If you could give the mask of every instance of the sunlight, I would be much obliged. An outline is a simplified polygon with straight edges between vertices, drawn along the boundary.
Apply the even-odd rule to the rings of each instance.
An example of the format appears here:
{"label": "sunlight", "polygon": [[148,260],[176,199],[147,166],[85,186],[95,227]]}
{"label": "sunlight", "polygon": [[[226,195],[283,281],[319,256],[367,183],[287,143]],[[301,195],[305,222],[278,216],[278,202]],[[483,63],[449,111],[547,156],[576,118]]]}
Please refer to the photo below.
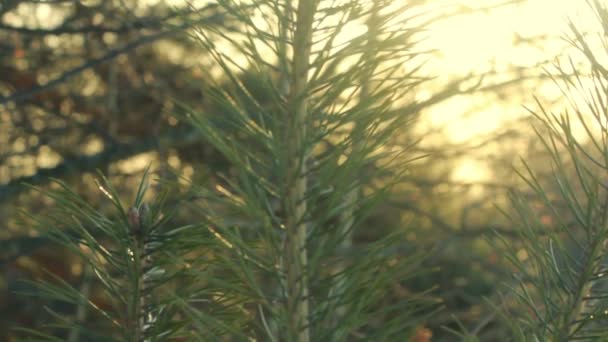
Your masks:
{"label": "sunlight", "polygon": [[[467,160],[460,163],[458,165],[452,172],[452,180],[460,182],[465,182],[469,181],[473,179],[476,181],[490,181],[491,171],[487,169],[484,164],[474,160],[467,159]],[[470,195],[475,196],[480,195],[482,191],[482,187],[476,187]]]}
{"label": "sunlight", "polygon": [[[460,15],[435,23],[432,27],[427,40],[422,44],[432,47],[438,47],[442,58],[434,65],[441,71],[451,73],[460,73],[465,74],[474,70],[484,69],[491,66],[499,67],[503,64],[513,64],[532,65],[544,57],[557,54],[564,44],[559,37],[565,32],[567,16],[575,18],[584,14],[589,15],[586,3],[582,1],[556,0],[530,0],[517,5],[506,6],[489,11]],[[533,39],[537,37],[543,40],[544,45],[535,52],[519,46],[519,40]],[[479,7],[479,1],[468,1],[464,0],[457,2],[462,6],[466,6],[472,8]]]}
{"label": "sunlight", "polygon": [[[512,68],[530,68],[540,74],[543,66],[551,68],[551,62],[571,51],[562,37],[568,33],[567,18],[572,19],[581,30],[598,29],[590,27],[596,22],[589,11],[586,1],[560,0],[530,0],[484,11],[477,9],[483,6],[490,7],[507,1],[449,0],[429,1],[425,8],[449,12],[459,9],[475,9],[468,13],[456,15],[433,23],[418,47],[419,50],[438,50],[428,60],[423,72],[438,76],[436,83],[430,82],[420,93],[414,95],[418,100],[430,96],[451,80],[471,74],[481,74],[492,71],[497,73],[489,83],[511,77]],[[521,104],[535,108],[531,95],[537,95],[541,98],[553,99],[561,97],[558,87],[546,82],[534,87],[534,93],[523,94],[509,90],[507,100],[497,101],[486,93],[454,97],[435,106],[424,114],[421,124],[426,130],[444,126],[445,140],[450,143],[465,143],[503,128],[511,122],[528,114]],[[7,13],[7,20],[17,25],[51,28],[61,22],[65,9],[51,11],[50,5],[40,4],[21,4],[15,14]],[[367,31],[365,25],[351,22],[336,39],[336,44],[341,44]],[[248,61],[238,50],[224,42],[219,42],[225,55],[233,59],[235,68],[248,65]],[[184,52],[164,42],[157,48],[177,62],[184,59]],[[468,173],[472,181],[485,172],[468,172],[474,168],[469,165],[453,176],[464,181]],[[169,4],[175,6],[187,3],[200,8],[212,0],[169,0]],[[211,67],[207,64],[202,66],[218,78],[221,70],[217,66]],[[252,19],[261,26],[268,25],[259,12]],[[272,56],[271,50],[260,44],[259,53],[266,56]],[[87,86],[94,90],[99,86],[89,76]],[[51,36],[48,41],[58,46],[59,38]],[[584,130],[575,124],[576,134],[585,135]],[[144,0],[141,4],[153,4],[159,0]],[[556,103],[549,110],[563,107],[563,103]],[[338,68],[348,68],[348,63],[343,63]],[[35,9],[31,16],[23,15]],[[316,49],[323,42],[317,42]]]}
{"label": "sunlight", "polygon": [[[422,100],[442,89],[446,82],[469,75],[494,74],[486,78],[482,85],[505,81],[519,76],[513,74],[513,68],[528,69],[534,78],[543,74],[543,67],[552,72],[552,63],[573,51],[563,38],[568,32],[567,19],[572,19],[581,30],[593,30],[588,23],[595,23],[585,1],[559,0],[530,0],[502,6],[496,6],[509,1],[447,0],[430,2],[422,8],[450,12],[471,9],[470,13],[459,14],[433,23],[418,46],[419,50],[437,50],[428,60],[423,72],[438,76],[436,83],[429,83],[416,98]],[[454,97],[434,106],[423,115],[420,126],[429,131],[440,126],[446,143],[463,144],[504,129],[516,120],[529,115],[523,104],[537,110],[532,96],[550,101],[561,98],[559,88],[550,82],[537,80],[518,89],[506,90],[507,98],[497,101],[492,92]],[[459,181],[478,181],[489,177],[489,168],[477,160],[462,160],[451,176]],[[366,31],[365,25],[351,24],[338,38],[340,44]],[[559,111],[563,108],[564,102],[556,102],[546,109]],[[575,123],[573,127],[577,136],[584,137],[585,131]],[[239,53],[226,46],[227,53],[237,60]],[[348,63],[342,63],[340,68],[348,68]],[[260,17],[260,25],[266,25]],[[246,60],[241,60],[242,64],[247,64]],[[530,89],[535,93],[526,93]],[[176,3],[183,0],[172,0]],[[489,10],[478,10],[485,7]],[[209,1],[199,1],[203,4]]]}
{"label": "sunlight", "polygon": [[[488,11],[476,11],[470,14],[459,15],[435,23],[431,27],[423,46],[430,49],[437,48],[438,52],[429,60],[427,72],[438,75],[437,87],[441,87],[446,80],[489,72],[495,72],[494,82],[518,76],[509,74],[513,68],[529,68],[537,75],[542,75],[544,66],[551,72],[555,71],[551,64],[574,51],[563,38],[568,33],[567,19],[571,19],[582,30],[597,30],[588,23],[596,23],[585,1],[555,0],[529,0],[516,5],[510,5]],[[464,143],[503,129],[519,118],[530,114],[521,106],[526,103],[532,109],[538,109],[532,100],[534,95],[551,100],[562,98],[558,87],[549,81],[543,81],[541,87],[530,85],[522,89],[531,88],[532,93],[524,93],[520,90],[507,90],[507,97],[499,101],[489,93],[472,96],[458,96],[438,105],[425,114],[422,124],[427,129],[441,127],[447,141],[453,143]],[[462,181],[478,181],[488,176],[487,167],[472,159],[463,161],[452,173],[452,179]],[[481,6],[479,1],[462,0],[455,4],[477,9]],[[563,108],[564,102],[557,102],[545,109],[559,111]],[[576,135],[582,137],[585,133],[577,128]]]}

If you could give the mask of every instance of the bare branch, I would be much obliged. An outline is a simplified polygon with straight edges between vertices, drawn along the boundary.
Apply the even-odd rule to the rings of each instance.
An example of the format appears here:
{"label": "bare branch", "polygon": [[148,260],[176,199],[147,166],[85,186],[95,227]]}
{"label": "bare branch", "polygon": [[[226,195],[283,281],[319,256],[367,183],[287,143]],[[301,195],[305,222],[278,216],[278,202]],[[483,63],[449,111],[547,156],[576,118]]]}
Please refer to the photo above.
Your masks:
{"label": "bare branch", "polygon": [[99,26],[97,25],[77,27],[61,26],[52,29],[32,28],[8,25],[0,22],[0,30],[8,31],[32,35],[53,35],[74,34],[97,33],[123,33],[143,29],[160,29],[167,20],[187,14],[192,13],[192,11],[183,12],[177,11],[162,17],[148,17],[137,20],[131,21],[120,26],[116,27]]}
{"label": "bare branch", "polygon": [[146,36],[131,42],[120,48],[112,50],[101,57],[90,60],[66,72],[42,85],[36,86],[26,90],[17,92],[5,97],[0,97],[0,105],[4,105],[10,102],[14,102],[17,103],[29,98],[43,91],[58,85],[64,82],[85,70],[93,67],[97,65],[108,61],[120,55],[128,52],[142,45],[153,42],[166,36],[176,32],[180,29],[175,29]]}
{"label": "bare branch", "polygon": [[100,152],[91,156],[77,156],[65,159],[55,167],[39,169],[34,175],[19,178],[0,186],[0,202],[7,200],[13,196],[25,190],[24,184],[39,185],[47,183],[53,178],[62,178],[68,175],[76,173],[89,172],[108,164],[117,161],[142,153],[151,151],[155,149],[160,141],[168,144],[172,146],[179,146],[189,144],[198,141],[199,135],[195,129],[187,128],[189,129],[176,129],[162,136],[152,136],[145,138],[133,143],[112,145]]}

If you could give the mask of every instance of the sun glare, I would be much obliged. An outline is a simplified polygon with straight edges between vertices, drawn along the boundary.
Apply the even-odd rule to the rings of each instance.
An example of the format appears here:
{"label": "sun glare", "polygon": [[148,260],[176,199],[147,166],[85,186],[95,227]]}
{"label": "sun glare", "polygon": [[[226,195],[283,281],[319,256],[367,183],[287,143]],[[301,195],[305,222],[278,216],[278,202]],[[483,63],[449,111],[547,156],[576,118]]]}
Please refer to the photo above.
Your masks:
{"label": "sun glare", "polygon": [[[481,86],[494,82],[508,80],[513,69],[528,70],[538,76],[543,74],[543,67],[551,72],[554,63],[565,58],[574,51],[563,38],[568,34],[568,20],[572,20],[581,31],[598,31],[592,26],[596,21],[585,1],[560,0],[529,0],[513,5],[507,5],[489,10],[456,15],[432,24],[422,47],[438,51],[428,61],[426,72],[437,76],[436,86],[440,87],[451,80],[471,75],[494,74],[493,78],[485,78]],[[506,92],[507,96],[498,102],[495,92],[481,93],[474,96],[457,96],[434,107],[425,114],[421,126],[432,130],[441,127],[445,139],[452,143],[464,143],[500,130],[513,121],[529,114],[522,106],[527,105],[534,109],[533,95],[553,100],[562,97],[557,86],[546,81],[547,86],[527,86],[530,90],[515,90]],[[462,166],[453,172],[452,177],[462,181],[474,181],[487,176],[487,170],[479,163],[472,160],[462,162]],[[483,2],[470,0],[445,3],[447,12],[456,8],[476,8],[501,3],[489,1]],[[564,108],[565,103],[556,102],[554,107],[547,109]]]}
{"label": "sun glare", "polygon": [[[538,75],[542,74],[543,67],[551,68],[551,63],[572,52],[563,38],[568,32],[567,19],[572,20],[578,29],[597,31],[596,21],[584,0],[525,0],[512,5],[507,1],[450,0],[429,0],[428,10],[433,13],[437,10],[458,14],[434,22],[424,34],[426,38],[419,43],[418,50],[435,50],[436,54],[430,55],[422,72],[437,77],[435,83],[429,82],[413,97],[420,99],[433,95],[452,80],[471,75],[493,75],[484,79],[482,86],[502,81],[512,76],[514,68],[522,70],[529,68]],[[496,101],[494,91],[466,96],[456,96],[444,101],[425,112],[419,125],[425,129],[433,130],[442,126],[443,139],[450,143],[463,143],[502,129],[510,122],[528,114],[522,105],[534,106],[531,95],[537,95],[541,98],[554,99],[561,96],[557,87],[546,82],[537,85],[527,93],[511,91],[505,100]],[[62,17],[61,13],[50,13],[50,5],[36,4],[37,11],[28,17],[22,14],[33,9],[32,5],[22,5],[18,11],[21,16],[7,19],[17,25],[31,25],[44,21],[48,27],[53,27]],[[362,23],[352,23],[337,39],[337,43],[342,43],[365,32],[366,28]],[[249,61],[233,47],[226,46],[223,53],[233,59],[235,66],[244,67]],[[209,0],[169,0],[170,5],[189,3],[195,6],[202,6],[213,1]],[[469,165],[458,172],[458,178],[463,179],[470,174],[470,181],[479,178]],[[264,21],[262,14],[258,13],[251,19],[263,25],[273,24]],[[271,56],[271,51],[260,43],[259,49],[261,54]],[[220,69],[204,66],[214,75],[219,73]],[[164,53],[179,50],[164,46]],[[154,3],[158,0],[146,0],[141,3]],[[562,103],[556,103],[557,108],[564,108]],[[182,55],[176,54],[175,59],[181,59]],[[347,62],[340,67],[350,67]]]}
{"label": "sun glare", "polygon": [[[563,37],[568,34],[567,20],[571,20],[583,31],[591,29],[590,24],[596,22],[585,1],[561,0],[528,0],[513,4],[503,1],[446,0],[442,1],[430,1],[427,9],[442,10],[446,13],[459,13],[432,24],[418,47],[421,50],[436,50],[435,54],[429,57],[423,72],[437,76],[436,84],[430,83],[421,91],[430,96],[440,90],[449,81],[469,75],[487,75],[482,86],[508,80],[514,77],[513,69],[526,70],[537,77],[543,73],[543,68],[551,69],[553,63],[572,51]],[[456,96],[441,102],[425,112],[419,126],[432,130],[440,126],[445,142],[462,144],[501,130],[514,121],[529,114],[522,105],[534,106],[533,95],[552,100],[560,97],[559,88],[548,82],[507,91],[507,98],[497,101],[493,91],[462,96]],[[473,181],[488,177],[488,167],[475,160],[465,161],[453,172],[453,178],[463,181]],[[365,25],[360,24],[349,27],[338,39],[341,43],[365,32]],[[563,108],[564,103],[555,103],[556,108]],[[422,92],[415,97],[419,99],[425,96]],[[236,58],[233,50],[229,55]],[[348,62],[341,66],[348,68]],[[521,91],[526,87],[535,88]],[[268,25],[260,20],[260,25]]]}
{"label": "sun glare", "polygon": [[[441,71],[451,73],[464,73],[492,66],[500,67],[500,64],[514,64],[531,65],[548,56],[557,53],[564,45],[560,38],[565,31],[567,18],[575,19],[583,15],[582,23],[589,20],[585,2],[566,0],[529,0],[516,5],[505,6],[486,11],[477,11],[469,14],[457,15],[445,20],[440,21],[433,25],[424,44],[430,47],[439,49],[441,55],[440,62],[432,64]],[[537,37],[543,40],[544,45],[534,53],[517,43]],[[459,1],[461,8],[479,8],[480,1]],[[550,38],[549,42],[544,38]]]}

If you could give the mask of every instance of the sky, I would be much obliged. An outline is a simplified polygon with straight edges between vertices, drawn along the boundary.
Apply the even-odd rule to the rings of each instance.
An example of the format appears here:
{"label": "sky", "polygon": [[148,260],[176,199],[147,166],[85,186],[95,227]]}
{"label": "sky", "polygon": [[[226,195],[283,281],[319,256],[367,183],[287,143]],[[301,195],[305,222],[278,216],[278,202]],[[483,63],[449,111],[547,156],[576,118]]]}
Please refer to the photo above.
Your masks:
{"label": "sky", "polygon": [[[514,66],[520,68],[532,68],[530,72],[536,75],[545,73],[544,69],[551,71],[556,58],[563,61],[573,51],[563,39],[564,35],[569,34],[567,23],[569,17],[583,30],[592,30],[595,21],[584,0],[527,0],[519,4],[507,6],[489,11],[455,16],[432,25],[422,46],[428,48],[435,48],[439,51],[430,58],[425,71],[437,76],[436,84],[443,84],[447,81],[470,73],[479,74],[489,70],[496,70],[498,76],[484,80],[485,84],[508,77],[508,72]],[[531,89],[522,88],[526,93],[511,92],[498,101],[492,94],[480,94],[472,96],[458,96],[436,106],[425,115],[424,128],[429,130],[441,126],[450,143],[465,143],[499,130],[515,120],[529,114],[523,105],[536,109],[533,96],[541,98],[554,99],[560,96],[558,87],[548,81],[541,85],[535,83]],[[489,180],[493,176],[482,158],[464,158],[453,172],[453,179],[460,181]],[[440,6],[459,5],[477,7],[505,1],[445,1],[433,2]],[[526,39],[540,38],[540,44],[525,44]],[[555,103],[553,108],[559,109],[562,103]]]}

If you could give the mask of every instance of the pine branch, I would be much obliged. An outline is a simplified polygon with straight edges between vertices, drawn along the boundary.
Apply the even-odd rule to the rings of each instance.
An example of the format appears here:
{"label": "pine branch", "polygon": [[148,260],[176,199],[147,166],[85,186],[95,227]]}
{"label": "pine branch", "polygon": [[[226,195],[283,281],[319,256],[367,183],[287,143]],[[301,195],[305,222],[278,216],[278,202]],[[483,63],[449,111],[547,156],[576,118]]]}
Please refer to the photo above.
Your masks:
{"label": "pine branch", "polygon": [[[421,261],[417,256],[399,254],[397,265],[389,262],[391,252],[401,240],[392,237],[344,250],[344,237],[357,229],[363,229],[370,214],[385,198],[386,190],[400,179],[406,163],[397,162],[402,155],[381,152],[395,132],[411,122],[411,116],[391,111],[391,105],[422,80],[411,73],[402,71],[403,62],[411,59],[412,37],[420,28],[409,29],[398,17],[410,7],[405,5],[380,17],[383,29],[372,50],[363,37],[356,37],[341,44],[335,43],[349,22],[366,22],[372,12],[368,5],[301,2],[293,9],[289,1],[260,1],[251,6],[242,6],[227,2],[221,3],[227,13],[242,22],[241,35],[228,35],[223,32],[199,30],[192,38],[199,40],[232,86],[211,94],[224,115],[220,117],[186,108],[186,117],[216,149],[222,153],[239,173],[233,177],[224,177],[222,187],[208,188],[192,185],[201,199],[200,210],[219,246],[225,249],[221,263],[227,271],[223,275],[231,290],[250,311],[252,335],[270,340],[304,341],[345,340],[359,335],[374,341],[405,337],[417,322],[416,314],[429,308],[417,297],[386,306],[384,301],[390,296],[384,289],[414,274]],[[348,196],[360,192],[360,186],[380,174],[385,167],[397,170],[381,189],[362,196]],[[377,163],[383,166],[363,178],[359,171]],[[257,86],[243,82],[243,74],[259,77]],[[267,27],[251,19],[258,11],[269,14],[262,17]],[[369,80],[367,96],[359,97],[362,80]],[[328,12],[337,18],[337,25],[327,25]],[[347,308],[340,319],[335,318],[337,308]],[[268,93],[266,103],[258,96],[261,89]],[[238,52],[228,54],[222,49],[226,44]],[[367,51],[364,58],[358,52]]]}
{"label": "pine branch", "polygon": [[[508,258],[520,274],[513,291],[521,304],[533,313],[532,317],[522,320],[507,319],[513,327],[514,336],[555,341],[588,340],[605,340],[608,336],[604,328],[607,317],[606,255],[606,242],[608,238],[608,194],[605,184],[605,173],[608,168],[608,141],[605,130],[595,130],[590,127],[604,127],[608,111],[605,104],[608,94],[605,86],[608,76],[596,55],[601,52],[591,50],[587,37],[583,36],[573,24],[568,22],[574,38],[568,40],[586,59],[591,72],[584,76],[570,59],[570,71],[557,63],[556,68],[562,77],[555,77],[554,81],[571,107],[562,114],[549,113],[537,99],[538,109],[530,110],[538,125],[534,127],[538,140],[551,157],[551,177],[544,177],[533,169],[530,164],[524,162],[525,172],[518,173],[536,195],[536,201],[542,202],[549,211],[554,224],[551,230],[538,218],[538,214],[529,202],[530,196],[515,191],[510,195],[515,215],[509,215],[512,222],[520,226],[520,245],[511,245],[502,239]],[[607,16],[602,16],[603,8],[599,2],[588,3],[602,27],[606,25]],[[581,125],[585,131],[587,143],[583,143],[580,135],[574,135],[573,125]],[[580,94],[586,105],[580,106]],[[603,36],[603,47],[607,43]]]}

